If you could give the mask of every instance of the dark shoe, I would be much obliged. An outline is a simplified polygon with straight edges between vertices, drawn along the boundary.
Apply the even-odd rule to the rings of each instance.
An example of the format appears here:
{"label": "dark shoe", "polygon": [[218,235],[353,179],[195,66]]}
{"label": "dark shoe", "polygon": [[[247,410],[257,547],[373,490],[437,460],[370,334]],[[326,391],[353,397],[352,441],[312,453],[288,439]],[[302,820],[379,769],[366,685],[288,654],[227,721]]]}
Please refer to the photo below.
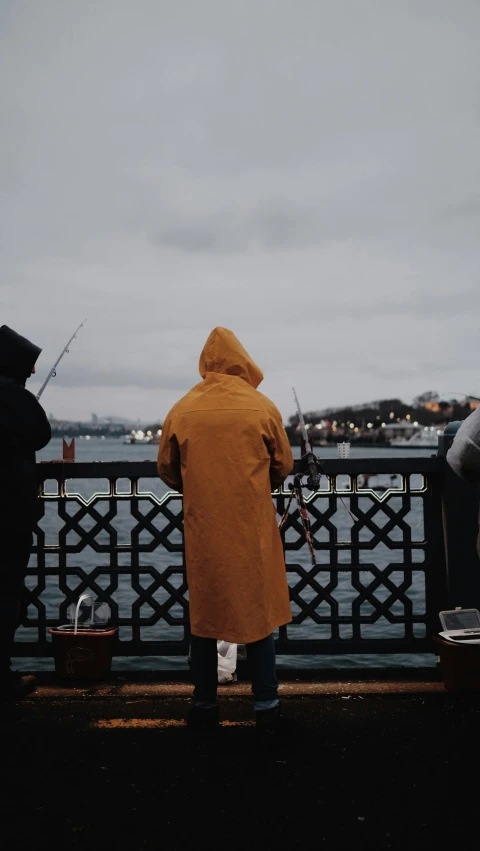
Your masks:
{"label": "dark shoe", "polygon": [[37,686],[37,679],[32,675],[27,675],[21,676],[19,672],[13,671],[9,671],[7,675],[0,680],[0,697],[4,700],[17,700],[27,695],[35,690]]}
{"label": "dark shoe", "polygon": [[206,709],[194,706],[190,710],[187,720],[187,727],[190,733],[200,736],[208,736],[215,735],[219,730],[219,706]]}
{"label": "dark shoe", "polygon": [[285,745],[292,743],[298,736],[299,731],[293,720],[282,717],[280,705],[272,709],[259,711],[255,711],[256,728],[256,734],[259,745],[267,747],[273,747]]}

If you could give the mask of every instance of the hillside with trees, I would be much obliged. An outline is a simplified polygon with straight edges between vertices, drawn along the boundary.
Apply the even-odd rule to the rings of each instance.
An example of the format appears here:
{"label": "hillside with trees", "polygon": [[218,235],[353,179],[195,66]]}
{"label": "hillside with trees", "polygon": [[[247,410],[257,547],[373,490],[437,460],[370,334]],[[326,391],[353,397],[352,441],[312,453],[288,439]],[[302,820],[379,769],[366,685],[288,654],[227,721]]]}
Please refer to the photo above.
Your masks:
{"label": "hillside with trees", "polygon": [[[378,400],[358,405],[305,411],[304,417],[309,429],[309,435],[312,442],[337,442],[345,439],[346,434],[350,442],[388,443],[384,427],[391,423],[410,422],[422,427],[444,427],[448,422],[465,419],[479,404],[479,400],[469,397],[461,399],[441,399],[438,393],[430,390],[418,396],[409,404],[397,398]],[[286,430],[291,443],[300,443],[300,433],[298,429],[298,418],[296,414],[290,417]]]}

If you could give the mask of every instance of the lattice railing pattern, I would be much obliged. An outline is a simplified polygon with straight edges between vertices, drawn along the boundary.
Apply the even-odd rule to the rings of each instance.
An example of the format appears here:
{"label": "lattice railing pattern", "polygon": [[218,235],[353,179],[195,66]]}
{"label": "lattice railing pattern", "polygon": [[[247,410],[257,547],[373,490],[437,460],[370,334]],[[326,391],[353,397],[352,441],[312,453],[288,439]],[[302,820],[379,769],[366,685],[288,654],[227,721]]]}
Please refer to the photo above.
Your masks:
{"label": "lattice railing pattern", "polygon": [[[441,507],[442,459],[432,458],[375,459],[334,459],[326,463],[319,493],[305,495],[311,523],[317,564],[312,567],[297,507],[293,502],[283,532],[293,621],[277,633],[278,653],[406,653],[431,651],[438,613],[446,596]],[[188,591],[184,566],[182,498],[176,493],[168,492],[155,476],[155,465],[150,462],[64,464],[39,464],[42,485],[37,536],[27,578],[28,618],[17,637],[16,655],[52,655],[47,627],[67,622],[67,609],[84,591],[111,605],[112,621],[120,625],[119,655],[182,655],[188,652]],[[280,518],[288,502],[288,488],[272,495]]]}

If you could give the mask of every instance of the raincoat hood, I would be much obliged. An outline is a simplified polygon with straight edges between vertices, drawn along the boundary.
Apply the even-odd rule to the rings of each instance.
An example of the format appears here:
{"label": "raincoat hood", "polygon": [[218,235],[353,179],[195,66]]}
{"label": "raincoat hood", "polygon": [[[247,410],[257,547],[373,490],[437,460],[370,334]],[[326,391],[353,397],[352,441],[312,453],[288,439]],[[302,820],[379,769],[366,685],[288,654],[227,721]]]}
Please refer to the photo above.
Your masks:
{"label": "raincoat hood", "polygon": [[200,377],[205,378],[208,373],[213,373],[237,376],[243,379],[251,386],[256,389],[263,379],[263,373],[246,351],[234,333],[224,327],[216,327],[210,334],[201,353],[199,364]]}
{"label": "raincoat hood", "polygon": [[24,383],[31,374],[33,368],[42,350],[30,341],[13,330],[6,325],[0,326],[0,375],[8,377],[20,382]]}

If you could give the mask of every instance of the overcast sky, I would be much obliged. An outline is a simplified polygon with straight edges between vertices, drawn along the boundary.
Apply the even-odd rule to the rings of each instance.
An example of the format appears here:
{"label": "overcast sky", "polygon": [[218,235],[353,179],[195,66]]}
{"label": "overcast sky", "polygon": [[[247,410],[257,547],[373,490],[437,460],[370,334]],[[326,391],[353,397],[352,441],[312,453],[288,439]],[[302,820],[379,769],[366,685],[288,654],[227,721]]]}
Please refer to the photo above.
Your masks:
{"label": "overcast sky", "polygon": [[285,422],[294,411],[292,384],[305,410],[386,397],[409,399],[428,389],[480,394],[479,356],[480,136],[480,3],[476,0],[118,0],[0,0],[0,319],[43,347],[34,392],[78,323],[88,320],[43,396],[44,407],[58,417],[90,418],[91,412],[161,420],[173,403],[198,381],[198,355],[211,329],[220,324],[233,330],[266,374],[260,389],[278,404]]}

